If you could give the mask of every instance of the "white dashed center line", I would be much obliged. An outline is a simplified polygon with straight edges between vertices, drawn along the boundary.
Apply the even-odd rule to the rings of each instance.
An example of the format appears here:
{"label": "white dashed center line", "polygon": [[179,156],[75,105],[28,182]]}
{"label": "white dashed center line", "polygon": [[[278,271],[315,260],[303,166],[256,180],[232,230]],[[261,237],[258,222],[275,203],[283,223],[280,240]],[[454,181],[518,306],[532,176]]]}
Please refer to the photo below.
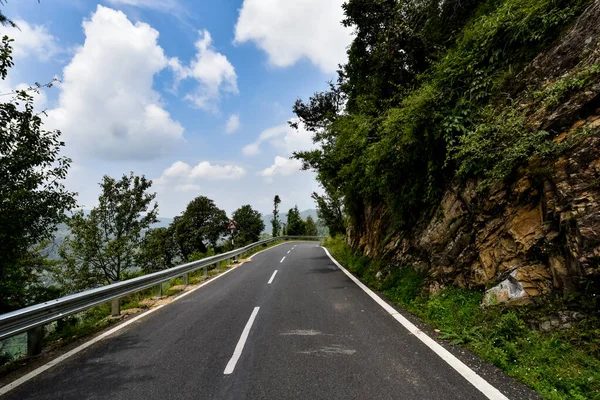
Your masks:
{"label": "white dashed center line", "polygon": [[286,257],[284,256],[280,262],[281,264],[285,259]]}
{"label": "white dashed center line", "polygon": [[224,374],[227,375],[231,374],[234,370],[237,363],[241,355],[247,339],[249,335],[250,330],[256,317],[260,307],[255,307],[248,321],[236,346],[232,357],[228,363],[224,371]]}
{"label": "white dashed center line", "polygon": [[271,284],[273,281],[278,271],[276,270],[275,270],[270,279],[268,282],[268,284]]}

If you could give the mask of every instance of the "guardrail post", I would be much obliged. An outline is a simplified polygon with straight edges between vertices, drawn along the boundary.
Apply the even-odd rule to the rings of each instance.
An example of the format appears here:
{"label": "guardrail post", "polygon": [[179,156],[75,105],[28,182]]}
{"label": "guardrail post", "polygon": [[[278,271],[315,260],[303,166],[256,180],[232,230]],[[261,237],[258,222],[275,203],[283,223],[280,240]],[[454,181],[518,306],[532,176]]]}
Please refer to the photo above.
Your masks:
{"label": "guardrail post", "polygon": [[207,270],[207,266],[204,266],[203,269],[203,276],[206,277],[207,277],[208,273]]}
{"label": "guardrail post", "polygon": [[159,283],[156,288],[157,289],[156,293],[157,297],[162,297],[163,295],[163,287],[162,283]]}
{"label": "guardrail post", "polygon": [[29,329],[27,332],[27,356],[30,357],[38,355],[41,353],[42,349],[43,327],[39,326]]}
{"label": "guardrail post", "polygon": [[189,283],[189,274],[187,273],[186,272],[183,276],[183,283],[186,287]]}
{"label": "guardrail post", "polygon": [[219,262],[215,263],[215,267],[217,271],[220,271],[220,263],[222,262],[218,261]]}
{"label": "guardrail post", "polygon": [[111,300],[111,315],[114,317],[116,317],[120,315],[120,299],[118,298]]}

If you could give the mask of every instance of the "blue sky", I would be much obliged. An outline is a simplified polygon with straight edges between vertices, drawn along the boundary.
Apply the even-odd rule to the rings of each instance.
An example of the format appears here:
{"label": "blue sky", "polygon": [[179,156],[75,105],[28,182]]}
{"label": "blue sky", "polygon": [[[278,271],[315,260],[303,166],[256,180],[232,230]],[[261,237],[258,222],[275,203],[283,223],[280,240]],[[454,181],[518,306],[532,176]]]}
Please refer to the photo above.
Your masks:
{"label": "blue sky", "polygon": [[66,186],[79,193],[79,203],[86,208],[94,207],[99,191],[98,183],[104,174],[117,177],[130,171],[153,179],[161,216],[170,217],[179,214],[190,200],[199,195],[208,196],[229,213],[246,203],[265,213],[271,212],[273,195],[280,194],[284,211],[296,204],[302,209],[315,208],[310,193],[320,191],[312,173],[299,171],[298,161],[288,159],[292,151],[312,148],[311,134],[302,129],[295,131],[287,127],[286,122],[293,117],[292,106],[297,97],[305,99],[316,91],[326,89],[326,82],[335,78],[336,66],[346,60],[345,50],[351,40],[351,32],[340,25],[342,0],[241,0],[203,1],[165,0],[106,0],[101,2],[78,0],[9,1],[2,11],[18,23],[20,30],[3,27],[3,33],[15,39],[15,66],[1,86],[2,93],[37,82],[47,82],[57,77],[61,82],[37,96],[36,107],[47,112],[45,128],[62,130],[66,145],[64,153],[74,160]]}

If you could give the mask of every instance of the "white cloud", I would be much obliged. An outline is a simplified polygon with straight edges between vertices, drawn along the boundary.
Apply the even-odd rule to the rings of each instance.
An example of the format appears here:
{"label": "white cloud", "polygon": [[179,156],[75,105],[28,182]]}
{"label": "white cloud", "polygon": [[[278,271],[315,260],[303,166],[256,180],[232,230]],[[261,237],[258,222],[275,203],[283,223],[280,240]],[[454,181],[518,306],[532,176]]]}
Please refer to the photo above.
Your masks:
{"label": "white cloud", "polygon": [[235,29],[235,43],[242,43],[252,41],[261,49],[267,53],[271,64],[280,67],[290,66],[302,59],[308,59],[323,71],[328,73],[336,71],[339,64],[347,61],[346,49],[352,41],[352,29],[343,27],[341,23],[343,16],[342,4],[346,0],[244,0]]}
{"label": "white cloud", "polygon": [[241,178],[246,175],[246,171],[241,167],[234,165],[224,165],[212,164],[208,161],[204,161],[199,163],[193,167],[186,163],[181,161],[177,161],[167,169],[165,169],[160,177],[153,181],[158,185],[174,185],[176,190],[187,191],[197,188],[199,186],[195,183],[199,180],[236,180]]}
{"label": "white cloud", "polygon": [[191,168],[188,164],[180,161],[178,161],[164,171],[160,180],[171,178],[180,178],[188,176]]}
{"label": "white cloud", "polygon": [[124,13],[98,5],[96,12],[83,25],[86,38],[83,46],[79,47],[70,63],[64,68],[58,107],[48,112],[47,127],[62,129],[67,146],[101,158],[116,159],[151,159],[165,154],[176,143],[182,139],[183,129],[162,106],[160,96],[152,88],[154,76],[167,66],[168,61],[157,41],[159,33],[146,23],[132,24]]}
{"label": "white cloud", "polygon": [[244,176],[247,173],[244,169],[238,166],[230,165],[213,165],[206,161],[200,163],[191,169],[190,177],[195,178],[202,178],[214,180],[231,179],[238,179]]}
{"label": "white cloud", "polygon": [[[243,154],[247,156],[252,156],[260,154],[260,147],[263,142],[268,141],[272,146],[285,151],[290,154],[295,151],[316,149],[316,145],[312,141],[312,137],[313,133],[306,130],[303,124],[299,122],[299,128],[295,129],[289,126],[289,124],[284,124],[269,128],[260,133],[259,137],[254,142],[247,145],[242,149]],[[292,119],[291,122],[298,122],[298,119]]]}
{"label": "white cloud", "polygon": [[235,114],[229,116],[229,118],[226,125],[226,133],[229,134],[233,133],[239,129],[241,124],[240,125],[240,120],[239,115]]}
{"label": "white cloud", "polygon": [[176,84],[185,79],[190,78],[195,79],[198,83],[198,87],[195,93],[187,94],[186,98],[197,108],[215,112],[218,110],[217,105],[221,97],[221,93],[225,93],[238,94],[237,77],[234,67],[223,54],[215,51],[212,45],[212,38],[210,34],[206,29],[199,32],[199,39],[195,44],[197,51],[195,59],[191,62],[189,66],[183,66],[177,58],[173,58],[169,60],[169,65],[175,74],[176,80]]}
{"label": "white cloud", "polygon": [[49,32],[46,26],[42,25],[31,25],[27,22],[23,20],[14,20],[18,27],[0,26],[0,36],[6,35],[15,40],[13,44],[13,54],[15,58],[22,58],[32,56],[44,61],[50,59],[59,52],[59,48],[56,42],[56,38]]}
{"label": "white cloud", "polygon": [[243,147],[242,151],[244,155],[251,156],[257,155],[260,154],[260,149],[259,144],[255,143],[251,143]]}
{"label": "white cloud", "polygon": [[261,175],[268,178],[271,178],[277,175],[284,176],[288,176],[293,174],[301,170],[302,166],[302,162],[300,160],[285,158],[280,156],[276,156],[273,165],[265,169],[261,173]]}

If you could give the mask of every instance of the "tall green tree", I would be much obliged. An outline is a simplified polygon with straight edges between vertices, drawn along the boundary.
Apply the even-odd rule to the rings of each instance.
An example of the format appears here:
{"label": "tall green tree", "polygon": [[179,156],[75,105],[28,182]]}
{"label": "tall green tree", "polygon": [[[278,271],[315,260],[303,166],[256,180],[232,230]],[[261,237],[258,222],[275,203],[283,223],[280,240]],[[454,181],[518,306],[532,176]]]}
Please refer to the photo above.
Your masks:
{"label": "tall green tree", "polygon": [[258,241],[261,233],[265,227],[261,214],[249,205],[245,205],[234,211],[232,216],[237,228],[235,232],[235,243],[236,247],[243,246]]}
{"label": "tall green tree", "polygon": [[175,233],[175,239],[181,254],[184,260],[188,260],[190,255],[195,252],[202,253],[206,253],[209,247],[215,248],[219,240],[227,234],[227,225],[229,220],[225,211],[218,208],[212,200],[204,196],[199,196],[190,202],[181,216],[175,218],[172,225]]}
{"label": "tall green tree", "polygon": [[280,196],[276,195],[275,194],[274,201],[273,218],[271,219],[272,229],[272,236],[275,237],[279,236],[281,229],[281,223],[279,219],[279,205],[281,202]]}
{"label": "tall green tree", "polygon": [[[43,129],[42,114],[35,113],[33,105],[33,97],[28,93],[35,92],[37,88],[26,91],[16,91],[8,101],[0,104],[0,309],[0,314],[44,299],[44,286],[40,280],[40,274],[45,270],[46,264],[38,246],[41,242],[51,239],[58,223],[64,221],[64,213],[76,206],[75,194],[66,190],[63,185],[71,160],[60,156],[60,151],[64,144],[60,139],[60,131],[48,131]],[[9,69],[13,66],[11,40],[4,35],[0,47],[0,78],[6,79]],[[6,20],[0,20],[4,25]]]}
{"label": "tall green tree", "polygon": [[136,265],[141,268],[144,273],[150,273],[166,269],[173,267],[178,251],[173,228],[160,227],[148,230],[144,236],[141,242],[138,253],[136,255]]}
{"label": "tall green tree", "polygon": [[305,223],[305,235],[310,236],[318,236],[319,234],[317,226],[315,222],[312,217],[312,216],[308,215],[306,220]]}
{"label": "tall green tree", "polygon": [[346,233],[343,216],[343,207],[342,202],[339,196],[327,194],[323,195],[319,195],[313,192],[312,197],[315,201],[317,205],[317,212],[319,219],[323,221],[328,228],[331,236],[334,237],[339,234],[344,234]]}
{"label": "tall green tree", "polygon": [[80,290],[121,280],[123,272],[129,270],[136,265],[136,255],[142,239],[142,233],[150,228],[151,224],[157,222],[158,205],[154,201],[156,193],[147,193],[153,183],[143,176],[139,177],[131,173],[118,180],[108,176],[103,176],[98,206],[93,208],[87,217],[82,210],[77,212],[67,221],[72,233],[60,247],[59,253],[64,262],[61,268],[57,271],[56,278],[68,291]]}
{"label": "tall green tree", "polygon": [[295,207],[289,210],[287,217],[287,235],[294,236],[300,236],[305,235],[305,224],[300,215],[299,209],[298,209],[297,204]]}

